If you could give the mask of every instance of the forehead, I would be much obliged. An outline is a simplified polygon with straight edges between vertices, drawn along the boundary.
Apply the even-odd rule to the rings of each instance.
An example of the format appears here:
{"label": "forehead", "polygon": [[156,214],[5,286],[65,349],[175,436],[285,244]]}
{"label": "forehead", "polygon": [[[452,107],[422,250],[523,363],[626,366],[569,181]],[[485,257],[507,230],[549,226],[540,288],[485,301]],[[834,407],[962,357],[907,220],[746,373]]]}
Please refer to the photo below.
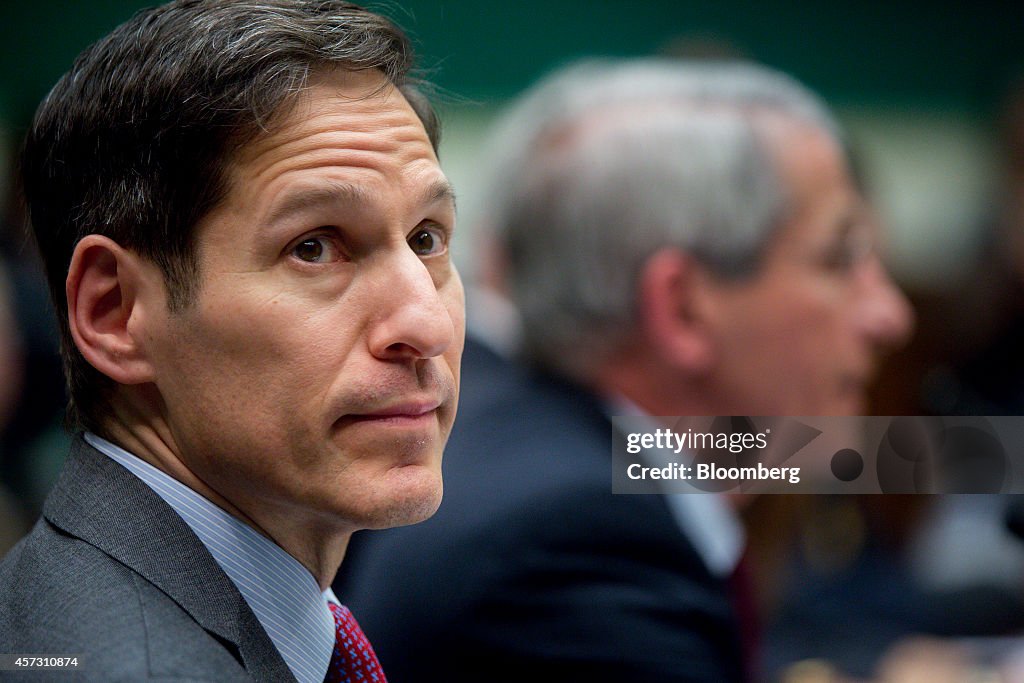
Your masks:
{"label": "forehead", "polygon": [[266,133],[237,150],[225,171],[226,196],[196,224],[196,241],[201,258],[247,258],[257,259],[268,249],[296,230],[343,224],[367,237],[398,234],[424,218],[423,214],[433,210],[454,215],[454,199],[422,122],[401,93],[376,70],[357,72],[338,71],[317,77]]}
{"label": "forehead", "polygon": [[842,149],[831,134],[817,126],[789,118],[772,116],[763,118],[759,123],[767,149],[778,169],[787,208],[784,227],[778,234],[779,241],[802,240],[808,238],[825,237],[839,229],[842,223],[861,208],[861,200],[851,178]]}
{"label": "forehead", "polygon": [[309,178],[312,174],[344,176],[338,180],[363,184],[384,179],[406,181],[413,174],[440,174],[437,158],[421,121],[403,95],[376,70],[353,72],[338,70],[312,78],[306,91],[273,123],[268,132],[238,149],[229,163],[228,178],[232,194],[252,194],[250,190],[260,188],[267,199],[284,183]]}
{"label": "forehead", "polygon": [[777,165],[786,193],[798,204],[837,187],[851,184],[848,170],[841,148],[833,136],[818,126],[781,115],[763,115],[758,118],[757,124],[769,153]]}

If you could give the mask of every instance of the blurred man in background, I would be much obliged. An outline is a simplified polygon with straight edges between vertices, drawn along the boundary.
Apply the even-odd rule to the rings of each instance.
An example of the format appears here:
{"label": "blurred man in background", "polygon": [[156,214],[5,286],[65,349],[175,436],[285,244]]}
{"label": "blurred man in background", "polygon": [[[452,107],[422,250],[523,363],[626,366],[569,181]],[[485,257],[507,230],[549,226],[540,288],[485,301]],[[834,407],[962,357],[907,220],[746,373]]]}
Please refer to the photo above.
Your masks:
{"label": "blurred man in background", "polygon": [[557,72],[527,94],[504,120],[495,138],[489,217],[505,285],[521,317],[523,366],[514,365],[479,343],[467,345],[463,404],[446,463],[447,495],[440,513],[424,526],[373,535],[354,548],[340,591],[373,614],[365,625],[390,671],[403,681],[738,681],[755,670],[742,569],[743,531],[728,499],[718,495],[612,496],[610,414],[683,415],[826,415],[859,413],[879,353],[908,336],[911,311],[878,260],[872,226],[850,177],[835,123],[815,96],[782,74],[740,63],[636,62],[582,64]]}

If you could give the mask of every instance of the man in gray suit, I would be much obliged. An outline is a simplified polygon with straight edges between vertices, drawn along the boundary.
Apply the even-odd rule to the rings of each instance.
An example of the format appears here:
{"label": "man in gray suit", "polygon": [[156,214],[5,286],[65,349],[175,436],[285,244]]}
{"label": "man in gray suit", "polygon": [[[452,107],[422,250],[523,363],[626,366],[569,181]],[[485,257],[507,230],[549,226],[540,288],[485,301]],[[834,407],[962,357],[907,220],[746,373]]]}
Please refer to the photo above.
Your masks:
{"label": "man in gray suit", "polygon": [[78,674],[86,680],[348,680],[384,680],[379,664],[354,619],[329,588],[354,530],[413,523],[433,514],[441,497],[440,459],[455,413],[463,329],[463,288],[447,253],[455,214],[452,191],[436,162],[437,120],[409,77],[412,56],[405,35],[386,19],[340,0],[183,0],[141,13],[84,52],[41,105],[29,133],[22,162],[24,191],[61,324],[73,419],[81,432],[37,526],[0,564],[0,655],[78,656]]}

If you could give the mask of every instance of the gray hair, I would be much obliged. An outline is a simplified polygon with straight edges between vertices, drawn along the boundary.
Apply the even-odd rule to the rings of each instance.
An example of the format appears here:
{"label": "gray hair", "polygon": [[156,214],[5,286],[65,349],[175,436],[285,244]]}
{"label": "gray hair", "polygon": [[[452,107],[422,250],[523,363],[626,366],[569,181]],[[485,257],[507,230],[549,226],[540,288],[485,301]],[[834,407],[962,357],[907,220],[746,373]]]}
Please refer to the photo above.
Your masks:
{"label": "gray hair", "polygon": [[512,295],[522,316],[524,352],[533,360],[574,375],[622,342],[636,321],[636,283],[645,260],[667,245],[685,249],[719,276],[737,278],[754,273],[766,245],[790,204],[777,168],[755,119],[760,112],[774,112],[818,127],[839,142],[839,128],[817,97],[788,76],[757,65],[734,62],[688,62],[652,59],[623,62],[588,61],[564,68],[534,87],[501,121],[491,142],[490,221],[507,255]]}

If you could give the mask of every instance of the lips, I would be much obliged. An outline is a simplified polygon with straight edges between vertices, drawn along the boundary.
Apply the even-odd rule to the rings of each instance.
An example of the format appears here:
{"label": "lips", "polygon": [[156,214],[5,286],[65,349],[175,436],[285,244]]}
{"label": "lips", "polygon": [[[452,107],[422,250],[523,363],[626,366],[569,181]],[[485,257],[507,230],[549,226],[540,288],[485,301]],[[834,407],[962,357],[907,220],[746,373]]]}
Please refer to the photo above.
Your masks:
{"label": "lips", "polygon": [[451,373],[433,363],[417,369],[417,377],[413,379],[404,374],[368,373],[361,384],[344,386],[334,397],[330,427],[335,430],[358,425],[386,427],[435,428],[439,425],[446,431],[454,415],[457,393],[457,384]]}
{"label": "lips", "polygon": [[405,400],[360,412],[346,414],[339,420],[339,424],[349,424],[366,423],[399,426],[413,426],[433,422],[437,411],[444,403],[442,399],[430,397]]}
{"label": "lips", "polygon": [[372,419],[405,418],[415,418],[431,413],[442,405],[442,401],[438,399],[426,399],[422,400],[407,401],[352,416]]}

